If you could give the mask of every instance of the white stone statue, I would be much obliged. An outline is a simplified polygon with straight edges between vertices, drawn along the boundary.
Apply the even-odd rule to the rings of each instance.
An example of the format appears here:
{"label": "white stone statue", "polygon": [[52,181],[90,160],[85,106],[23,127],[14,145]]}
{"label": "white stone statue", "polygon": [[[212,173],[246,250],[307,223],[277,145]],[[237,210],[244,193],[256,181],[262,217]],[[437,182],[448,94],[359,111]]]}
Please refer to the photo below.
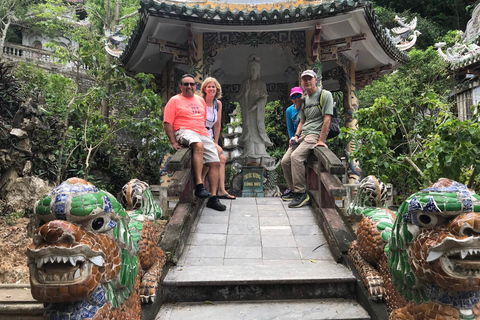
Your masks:
{"label": "white stone statue", "polygon": [[252,54],[248,59],[248,63],[247,67],[248,73],[248,77],[242,82],[239,93],[235,99],[240,103],[242,120],[242,134],[239,140],[239,145],[243,147],[243,153],[241,157],[245,159],[243,164],[247,164],[253,161],[264,166],[270,166],[273,159],[267,153],[266,148],[273,145],[267,135],[265,127],[265,108],[268,96],[265,82],[260,79],[260,71],[261,67],[259,61],[260,59]]}

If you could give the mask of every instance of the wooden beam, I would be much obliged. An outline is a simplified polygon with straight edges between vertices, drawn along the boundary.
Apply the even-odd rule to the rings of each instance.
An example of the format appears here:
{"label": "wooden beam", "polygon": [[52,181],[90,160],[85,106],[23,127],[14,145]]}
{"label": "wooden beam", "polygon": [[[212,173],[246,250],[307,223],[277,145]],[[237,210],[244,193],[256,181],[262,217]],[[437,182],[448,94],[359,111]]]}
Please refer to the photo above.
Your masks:
{"label": "wooden beam", "polygon": [[339,38],[331,40],[326,41],[322,41],[322,50],[326,48],[327,49],[331,48],[333,46],[337,46],[347,44],[358,41],[364,40],[366,39],[366,35],[365,33],[361,33],[356,35],[342,38]]}
{"label": "wooden beam", "polygon": [[183,64],[188,64],[189,54],[189,50],[187,45],[183,44],[176,43],[150,37],[148,37],[146,42],[159,45],[159,52],[162,53],[169,54],[173,55],[173,62]]}
{"label": "wooden beam", "polygon": [[356,77],[365,75],[372,74],[378,75],[379,74],[383,71],[392,69],[392,65],[390,64],[386,65],[384,65],[377,67],[369,69],[367,69],[355,72],[355,75]]}
{"label": "wooden beam", "polygon": [[366,34],[362,33],[360,34],[348,37],[340,38],[327,41],[322,41],[321,51],[321,61],[338,61],[338,53],[351,50],[351,46],[352,42],[364,40],[366,39]]}

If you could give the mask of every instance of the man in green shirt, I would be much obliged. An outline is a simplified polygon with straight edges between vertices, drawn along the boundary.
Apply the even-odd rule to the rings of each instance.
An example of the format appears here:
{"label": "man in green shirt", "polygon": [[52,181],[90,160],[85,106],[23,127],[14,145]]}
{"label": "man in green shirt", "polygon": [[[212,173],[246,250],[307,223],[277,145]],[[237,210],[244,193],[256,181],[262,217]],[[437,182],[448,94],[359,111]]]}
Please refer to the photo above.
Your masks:
{"label": "man in green shirt", "polygon": [[[298,208],[307,204],[310,199],[306,189],[305,163],[312,149],[318,146],[324,147],[328,147],[325,142],[327,137],[334,106],[333,99],[331,92],[317,88],[317,82],[318,78],[316,73],[311,70],[306,70],[301,75],[301,84],[306,93],[304,105],[300,110],[298,114],[300,121],[296,131],[295,137],[290,140],[288,149],[281,162],[285,178],[290,192],[282,196],[283,201],[291,201],[288,206],[291,208]],[[323,90],[322,105],[319,104],[320,98]]]}

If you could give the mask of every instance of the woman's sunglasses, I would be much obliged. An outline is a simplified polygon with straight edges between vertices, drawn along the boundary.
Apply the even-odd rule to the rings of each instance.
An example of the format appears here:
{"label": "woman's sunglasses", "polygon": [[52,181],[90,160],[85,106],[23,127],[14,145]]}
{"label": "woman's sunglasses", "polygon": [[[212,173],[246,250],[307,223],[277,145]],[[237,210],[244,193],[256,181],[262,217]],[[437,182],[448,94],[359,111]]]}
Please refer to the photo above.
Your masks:
{"label": "woman's sunglasses", "polygon": [[292,101],[293,100],[301,98],[303,96],[300,94],[295,94],[291,96]]}

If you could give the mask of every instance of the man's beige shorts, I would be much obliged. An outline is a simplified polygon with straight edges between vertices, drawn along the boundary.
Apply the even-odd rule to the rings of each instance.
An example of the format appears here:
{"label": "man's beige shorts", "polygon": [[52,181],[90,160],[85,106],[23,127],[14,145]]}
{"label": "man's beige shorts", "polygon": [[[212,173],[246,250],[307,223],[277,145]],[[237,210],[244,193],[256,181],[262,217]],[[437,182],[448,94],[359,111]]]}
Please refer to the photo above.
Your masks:
{"label": "man's beige shorts", "polygon": [[193,143],[201,142],[204,147],[203,157],[204,163],[220,162],[218,155],[217,148],[214,142],[211,137],[201,135],[194,131],[186,129],[181,129],[175,131],[175,137],[179,144],[190,147],[189,146]]}

